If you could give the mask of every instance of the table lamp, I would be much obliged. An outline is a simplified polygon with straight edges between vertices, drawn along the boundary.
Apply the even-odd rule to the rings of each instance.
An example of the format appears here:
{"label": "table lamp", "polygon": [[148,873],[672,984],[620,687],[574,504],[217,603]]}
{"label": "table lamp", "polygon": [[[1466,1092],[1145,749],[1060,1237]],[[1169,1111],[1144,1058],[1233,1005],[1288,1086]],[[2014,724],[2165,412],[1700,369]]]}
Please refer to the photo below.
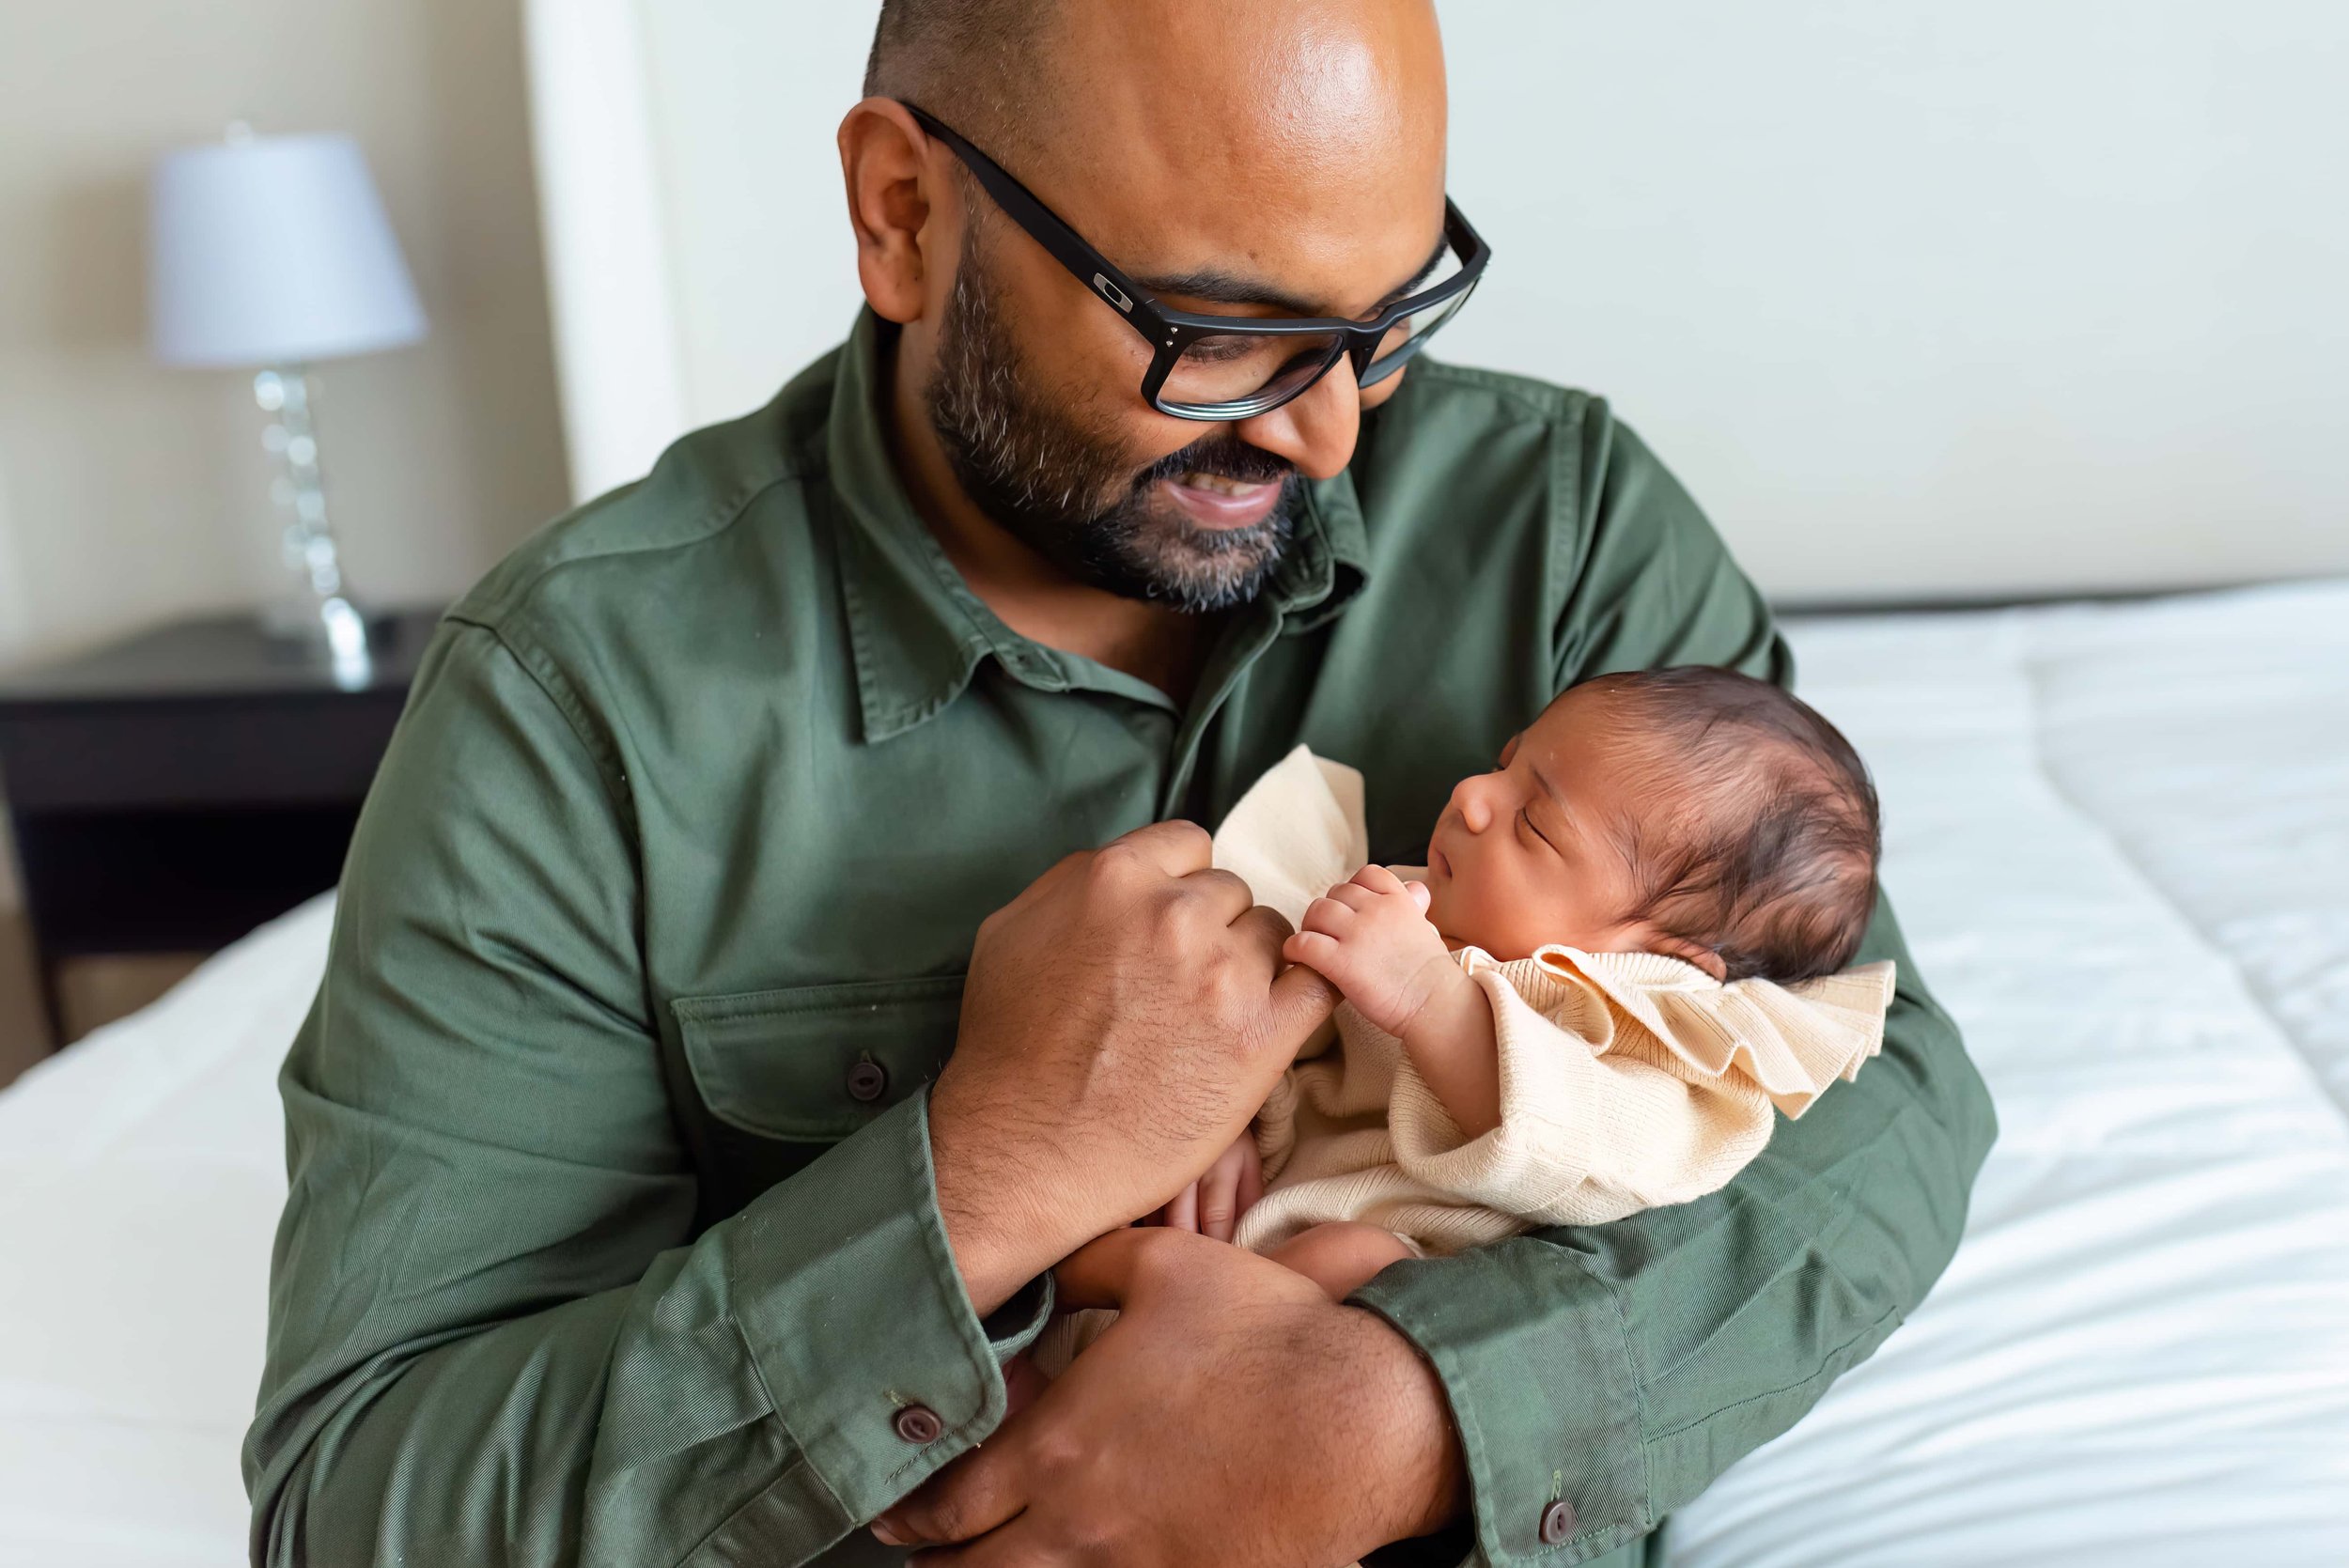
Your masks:
{"label": "table lamp", "polygon": [[368,672],[367,627],[346,588],[328,514],[313,409],[312,364],[412,344],[425,334],[427,322],[363,156],[353,140],[338,135],[258,136],[234,124],[222,143],[171,150],[158,162],[151,187],[150,316],[152,349],[159,360],[176,366],[257,368],[252,392],[267,421],[262,442],[280,468],[272,494],[291,515],[283,532],[287,561],[308,584],[303,608],[272,629],[322,643],[339,681],[364,685]]}

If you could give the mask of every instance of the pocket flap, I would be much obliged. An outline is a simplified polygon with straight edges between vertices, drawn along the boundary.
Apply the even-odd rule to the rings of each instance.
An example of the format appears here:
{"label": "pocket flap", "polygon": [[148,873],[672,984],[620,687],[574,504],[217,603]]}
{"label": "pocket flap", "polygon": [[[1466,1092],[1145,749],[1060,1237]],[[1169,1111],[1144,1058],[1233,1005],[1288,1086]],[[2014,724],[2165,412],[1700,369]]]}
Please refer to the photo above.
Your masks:
{"label": "pocket flap", "polygon": [[957,1029],[964,975],[956,974],[784,988],[715,997],[678,999],[672,1006],[694,1084],[712,1114],[739,1129],[773,1139],[832,1141],[847,1137],[935,1076],[951,1051]]}

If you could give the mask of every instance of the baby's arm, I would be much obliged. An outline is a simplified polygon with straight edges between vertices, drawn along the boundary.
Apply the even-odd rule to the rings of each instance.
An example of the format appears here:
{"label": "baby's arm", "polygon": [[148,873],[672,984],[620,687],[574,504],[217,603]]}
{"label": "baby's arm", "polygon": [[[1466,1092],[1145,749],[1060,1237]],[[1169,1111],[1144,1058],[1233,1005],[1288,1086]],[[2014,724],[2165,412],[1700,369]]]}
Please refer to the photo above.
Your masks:
{"label": "baby's arm", "polygon": [[1491,1004],[1482,988],[1454,964],[1446,963],[1443,981],[1398,1035],[1418,1072],[1466,1138],[1473,1139],[1492,1130],[1500,1122],[1499,1048]]}
{"label": "baby's arm", "polygon": [[1470,1140],[1493,1129],[1500,1121],[1499,1053],[1490,1003],[1480,987],[1463,972],[1424,914],[1429,894],[1423,884],[1406,883],[1385,868],[1372,864],[1307,908],[1299,931],[1284,946],[1284,956],[1323,973],[1368,1020],[1401,1040],[1416,1069],[1464,1135]]}

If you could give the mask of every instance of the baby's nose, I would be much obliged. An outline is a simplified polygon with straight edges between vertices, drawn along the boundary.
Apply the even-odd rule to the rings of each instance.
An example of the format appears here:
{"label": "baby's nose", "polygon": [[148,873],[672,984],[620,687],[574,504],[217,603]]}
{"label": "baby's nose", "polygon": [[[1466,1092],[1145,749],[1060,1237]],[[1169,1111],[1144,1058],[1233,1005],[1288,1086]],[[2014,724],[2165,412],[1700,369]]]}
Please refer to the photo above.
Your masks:
{"label": "baby's nose", "polygon": [[1492,809],[1482,789],[1478,787],[1482,781],[1481,776],[1463,781],[1454,791],[1454,804],[1459,811],[1464,827],[1472,833],[1481,834],[1489,827],[1492,819]]}

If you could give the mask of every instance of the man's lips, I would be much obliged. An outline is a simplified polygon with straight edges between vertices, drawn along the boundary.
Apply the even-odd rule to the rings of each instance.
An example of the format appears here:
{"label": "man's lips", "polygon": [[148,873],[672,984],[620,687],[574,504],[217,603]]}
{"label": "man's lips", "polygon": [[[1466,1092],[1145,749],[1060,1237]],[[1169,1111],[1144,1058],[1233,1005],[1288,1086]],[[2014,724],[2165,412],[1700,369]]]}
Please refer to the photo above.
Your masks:
{"label": "man's lips", "polygon": [[1168,494],[1199,525],[1212,529],[1236,529],[1264,521],[1278,504],[1283,487],[1281,481],[1247,482],[1194,472],[1159,480]]}

